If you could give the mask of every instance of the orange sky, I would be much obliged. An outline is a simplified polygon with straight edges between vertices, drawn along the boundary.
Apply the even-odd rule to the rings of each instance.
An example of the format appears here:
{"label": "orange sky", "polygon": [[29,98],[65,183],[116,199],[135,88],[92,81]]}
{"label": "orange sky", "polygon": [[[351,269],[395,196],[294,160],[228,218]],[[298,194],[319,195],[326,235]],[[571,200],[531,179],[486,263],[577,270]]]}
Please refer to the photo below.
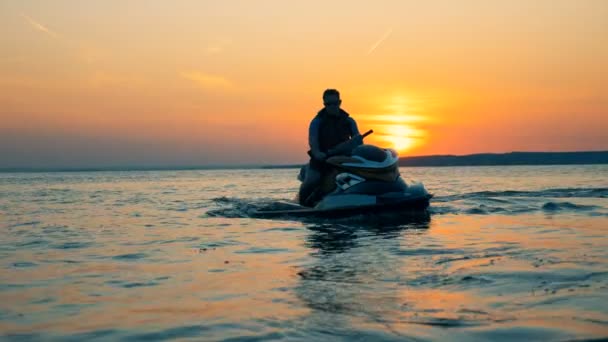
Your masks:
{"label": "orange sky", "polygon": [[321,1],[291,2],[270,0],[250,1],[5,1],[0,4],[0,135],[0,167],[45,167],[147,165],[184,165],[305,162],[308,124],[320,107],[322,90],[331,87],[342,91],[343,107],[359,122],[360,130],[375,129],[367,142],[400,149],[401,155],[460,154],[483,152],[608,150],[608,9],[608,1],[381,1]]}

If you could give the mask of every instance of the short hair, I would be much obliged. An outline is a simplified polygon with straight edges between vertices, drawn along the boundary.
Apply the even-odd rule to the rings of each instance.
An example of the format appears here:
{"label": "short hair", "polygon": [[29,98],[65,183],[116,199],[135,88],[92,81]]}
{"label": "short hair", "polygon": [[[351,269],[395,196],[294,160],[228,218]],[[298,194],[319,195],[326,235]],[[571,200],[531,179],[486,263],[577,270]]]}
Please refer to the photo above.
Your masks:
{"label": "short hair", "polygon": [[340,95],[340,94],[338,90],[334,89],[326,89],[323,93],[323,98],[327,98],[325,97],[334,95],[338,97],[339,99]]}

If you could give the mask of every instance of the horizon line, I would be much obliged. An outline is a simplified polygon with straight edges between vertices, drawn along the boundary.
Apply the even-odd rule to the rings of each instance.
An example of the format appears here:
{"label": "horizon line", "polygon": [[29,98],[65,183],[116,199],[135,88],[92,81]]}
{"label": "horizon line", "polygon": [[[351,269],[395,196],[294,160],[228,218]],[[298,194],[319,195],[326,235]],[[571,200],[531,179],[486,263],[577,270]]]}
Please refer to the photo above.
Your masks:
{"label": "horizon line", "polygon": [[[299,163],[250,163],[236,164],[232,163],[220,164],[219,163],[207,164],[167,165],[119,165],[97,166],[59,166],[55,167],[33,166],[0,167],[0,173],[10,173],[25,172],[29,173],[44,172],[98,172],[121,171],[160,171],[215,170],[246,169],[262,169],[295,168],[306,164],[307,161]],[[608,153],[608,150],[587,150],[583,151],[515,151],[499,153],[493,152],[457,155],[451,154],[441,154],[410,156],[399,157],[400,160],[430,158],[461,157],[496,155],[527,154],[578,154],[601,153]]]}

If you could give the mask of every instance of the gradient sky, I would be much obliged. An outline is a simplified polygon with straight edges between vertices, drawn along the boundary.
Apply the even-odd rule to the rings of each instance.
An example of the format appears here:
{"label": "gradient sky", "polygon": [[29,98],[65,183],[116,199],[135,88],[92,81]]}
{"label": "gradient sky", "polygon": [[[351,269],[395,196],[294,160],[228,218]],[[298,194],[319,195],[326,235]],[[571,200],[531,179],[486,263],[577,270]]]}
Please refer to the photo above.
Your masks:
{"label": "gradient sky", "polygon": [[325,88],[337,88],[342,92],[343,106],[358,122],[360,130],[375,129],[367,142],[400,149],[401,155],[460,154],[486,152],[608,150],[608,1],[527,1],[285,1],[271,0],[249,1],[33,1],[0,1],[0,167],[83,167],[141,165],[178,165],[287,163],[306,162],[308,124],[322,105],[321,94]]}

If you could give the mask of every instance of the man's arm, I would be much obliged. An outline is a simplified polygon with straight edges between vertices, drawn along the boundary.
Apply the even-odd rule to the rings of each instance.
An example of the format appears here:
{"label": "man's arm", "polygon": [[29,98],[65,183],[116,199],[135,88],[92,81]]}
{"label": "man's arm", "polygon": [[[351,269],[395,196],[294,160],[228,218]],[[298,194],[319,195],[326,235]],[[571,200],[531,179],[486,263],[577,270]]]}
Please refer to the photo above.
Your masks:
{"label": "man's arm", "polygon": [[324,160],[326,156],[323,152],[320,151],[319,134],[320,119],[316,116],[311,122],[309,128],[309,144],[311,152],[312,157],[319,160]]}
{"label": "man's arm", "polygon": [[357,124],[355,120],[349,117],[350,121],[351,129],[351,139],[353,144],[353,148],[363,144],[363,139],[358,129]]}
{"label": "man's arm", "polygon": [[363,144],[363,138],[359,132],[357,125],[354,119],[348,118],[350,125],[351,135],[351,139],[347,141],[341,143],[328,150],[327,154],[330,156],[335,155],[348,154],[349,156],[353,149],[358,146]]}
{"label": "man's arm", "polygon": [[356,137],[354,136],[360,135],[356,121],[353,118],[349,117],[351,130],[351,137]]}

